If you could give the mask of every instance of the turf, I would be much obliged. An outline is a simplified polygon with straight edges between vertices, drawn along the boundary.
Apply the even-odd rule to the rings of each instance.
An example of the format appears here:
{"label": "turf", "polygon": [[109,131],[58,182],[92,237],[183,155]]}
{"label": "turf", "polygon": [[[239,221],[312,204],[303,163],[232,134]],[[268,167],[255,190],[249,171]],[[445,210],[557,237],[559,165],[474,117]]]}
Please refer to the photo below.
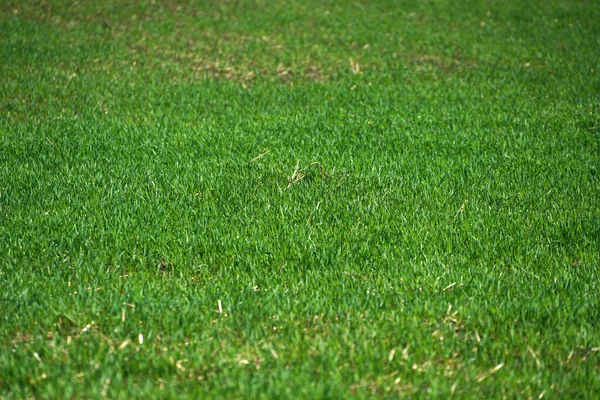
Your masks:
{"label": "turf", "polygon": [[600,5],[595,1],[397,1],[342,2],[324,1],[88,2],[0,0],[0,398],[179,398],[186,397],[313,398],[428,397],[593,398],[600,394]]}

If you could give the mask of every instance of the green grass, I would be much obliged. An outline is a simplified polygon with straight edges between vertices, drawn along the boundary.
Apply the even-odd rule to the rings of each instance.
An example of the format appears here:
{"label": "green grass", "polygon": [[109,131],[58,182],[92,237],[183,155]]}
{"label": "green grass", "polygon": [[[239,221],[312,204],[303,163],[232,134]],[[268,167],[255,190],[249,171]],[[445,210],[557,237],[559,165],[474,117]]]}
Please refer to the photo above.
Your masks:
{"label": "green grass", "polygon": [[600,5],[595,1],[478,2],[474,1],[265,2],[261,1],[141,2],[0,1],[0,352],[0,398],[246,397],[251,398],[439,397],[476,398],[594,398],[600,395]]}

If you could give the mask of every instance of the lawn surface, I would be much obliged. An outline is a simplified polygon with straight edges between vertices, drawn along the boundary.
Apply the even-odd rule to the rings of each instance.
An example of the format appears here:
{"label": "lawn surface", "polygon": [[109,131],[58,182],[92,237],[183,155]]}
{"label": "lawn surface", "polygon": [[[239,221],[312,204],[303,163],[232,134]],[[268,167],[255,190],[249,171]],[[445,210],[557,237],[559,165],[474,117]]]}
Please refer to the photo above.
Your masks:
{"label": "lawn surface", "polygon": [[341,398],[350,397],[597,398],[600,394],[600,4],[596,1],[297,1],[113,2],[0,0],[0,398]]}

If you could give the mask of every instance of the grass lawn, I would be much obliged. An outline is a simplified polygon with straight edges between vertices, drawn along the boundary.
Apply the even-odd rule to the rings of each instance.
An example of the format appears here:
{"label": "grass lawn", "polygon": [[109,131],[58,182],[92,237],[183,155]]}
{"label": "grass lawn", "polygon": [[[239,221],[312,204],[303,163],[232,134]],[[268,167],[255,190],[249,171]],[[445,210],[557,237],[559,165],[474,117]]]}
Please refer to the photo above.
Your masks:
{"label": "grass lawn", "polygon": [[600,391],[600,5],[596,0],[418,1],[144,1],[0,0],[0,398],[421,398],[598,398]]}

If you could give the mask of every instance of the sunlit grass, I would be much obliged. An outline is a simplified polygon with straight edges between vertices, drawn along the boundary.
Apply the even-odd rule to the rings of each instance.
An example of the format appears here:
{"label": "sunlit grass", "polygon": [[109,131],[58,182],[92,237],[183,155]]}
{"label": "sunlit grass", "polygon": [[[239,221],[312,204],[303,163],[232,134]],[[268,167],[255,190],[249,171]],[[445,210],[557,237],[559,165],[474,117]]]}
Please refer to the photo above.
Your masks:
{"label": "sunlit grass", "polygon": [[595,398],[600,390],[600,284],[600,52],[600,7],[594,2],[481,3],[477,2],[245,2],[93,4],[57,0],[49,2],[2,1],[0,24],[0,305],[0,398],[263,397],[269,398],[424,397]]}

